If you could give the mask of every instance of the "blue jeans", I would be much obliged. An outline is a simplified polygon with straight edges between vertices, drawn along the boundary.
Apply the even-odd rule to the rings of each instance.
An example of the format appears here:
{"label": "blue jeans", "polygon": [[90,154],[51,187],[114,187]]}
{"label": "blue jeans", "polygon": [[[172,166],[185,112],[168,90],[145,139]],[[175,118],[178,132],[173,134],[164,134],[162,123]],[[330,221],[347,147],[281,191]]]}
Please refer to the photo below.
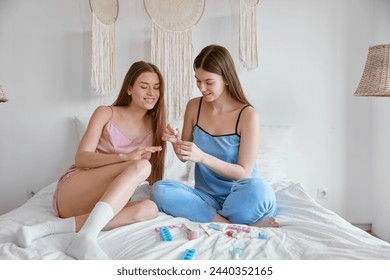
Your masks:
{"label": "blue jeans", "polygon": [[151,198],[157,205],[160,211],[175,217],[184,217],[195,222],[211,222],[217,213],[228,220],[233,223],[250,225],[264,218],[270,217],[276,215],[276,208],[275,193],[271,187],[259,178],[247,178],[234,181],[229,195],[225,198],[215,198],[204,192],[176,181],[164,180],[156,182],[153,186],[151,192]]}

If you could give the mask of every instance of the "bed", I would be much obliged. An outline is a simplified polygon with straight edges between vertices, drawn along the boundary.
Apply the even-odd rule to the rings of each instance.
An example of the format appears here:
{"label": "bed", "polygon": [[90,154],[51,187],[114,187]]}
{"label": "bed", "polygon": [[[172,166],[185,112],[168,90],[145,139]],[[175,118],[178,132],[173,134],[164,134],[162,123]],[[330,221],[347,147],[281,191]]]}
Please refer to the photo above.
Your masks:
{"label": "bed", "polygon": [[[158,217],[152,220],[122,227],[109,231],[102,232],[99,236],[99,242],[101,246],[112,259],[121,260],[177,260],[182,257],[186,249],[196,249],[195,259],[206,260],[210,259],[226,260],[237,258],[236,251],[238,247],[241,251],[239,259],[298,260],[351,259],[390,259],[390,244],[383,241],[352,225],[333,212],[321,206],[311,198],[300,184],[287,181],[282,181],[271,185],[275,188],[278,205],[278,213],[277,217],[281,224],[281,228],[264,228],[260,229],[252,228],[250,233],[246,232],[246,227],[240,226],[241,234],[238,238],[228,236],[225,232],[210,228],[208,223],[200,224],[191,222],[183,218],[175,218],[160,212]],[[41,190],[33,197],[20,207],[0,217],[0,259],[72,259],[63,253],[71,240],[73,234],[61,234],[48,236],[36,241],[30,248],[20,248],[15,243],[17,229],[24,224],[33,224],[56,218],[51,207],[51,199],[57,182],[53,182]],[[139,187],[134,199],[140,199],[148,195],[149,186],[145,184]],[[159,230],[164,227],[168,228],[173,240],[169,241],[162,240]],[[181,228],[183,224],[196,233],[195,239],[189,239],[185,231]],[[261,239],[252,233],[260,233],[266,238]]]}
{"label": "bed", "polygon": [[[351,260],[356,259],[371,260],[390,259],[390,244],[381,240],[354,226],[335,213],[323,207],[312,198],[301,184],[288,179],[284,174],[283,159],[268,147],[263,146],[258,161],[262,175],[275,190],[278,207],[277,218],[281,224],[280,228],[257,228],[234,225],[233,229],[227,229],[222,231],[211,228],[209,223],[194,223],[184,218],[174,217],[161,213],[155,219],[121,227],[113,230],[101,232],[98,238],[99,243],[109,257],[115,260],[177,260],[183,258],[185,252],[193,252],[192,259],[203,260],[229,260],[233,259],[252,260]],[[23,225],[30,225],[49,220],[58,219],[54,214],[51,204],[56,182],[52,182],[43,188],[23,205],[5,214],[0,217],[0,259],[24,260],[31,259],[60,260],[72,259],[64,253],[72,238],[73,234],[60,234],[47,236],[36,241],[28,249],[16,246],[16,232]],[[176,161],[170,149],[166,159],[167,168],[164,177],[193,183],[193,166]],[[136,200],[149,197],[151,187],[145,183],[138,187],[132,199]],[[171,241],[163,241],[160,232],[162,228],[167,228],[172,237]],[[280,138],[281,128],[276,129],[264,128],[268,134]],[[196,239],[183,229],[183,225],[194,232]],[[274,138],[270,143],[278,143]]]}

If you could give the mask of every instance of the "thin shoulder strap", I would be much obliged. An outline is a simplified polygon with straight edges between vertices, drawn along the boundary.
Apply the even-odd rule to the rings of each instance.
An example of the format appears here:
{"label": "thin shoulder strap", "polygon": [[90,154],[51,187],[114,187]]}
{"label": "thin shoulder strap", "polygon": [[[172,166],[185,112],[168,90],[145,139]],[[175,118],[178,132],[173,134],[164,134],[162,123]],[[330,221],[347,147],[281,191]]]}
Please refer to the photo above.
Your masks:
{"label": "thin shoulder strap", "polygon": [[198,125],[199,117],[200,117],[200,113],[202,102],[202,98],[204,97],[201,97],[200,100],[199,104],[197,117],[196,124],[197,125]]}
{"label": "thin shoulder strap", "polygon": [[114,111],[112,107],[113,106],[107,106],[111,109],[112,115],[111,113],[111,117],[109,121],[112,121],[114,113]]}
{"label": "thin shoulder strap", "polygon": [[237,132],[239,122],[241,115],[242,111],[246,108],[252,105],[248,104],[246,105],[240,110],[237,120],[235,129],[235,133],[238,134],[238,130]]}

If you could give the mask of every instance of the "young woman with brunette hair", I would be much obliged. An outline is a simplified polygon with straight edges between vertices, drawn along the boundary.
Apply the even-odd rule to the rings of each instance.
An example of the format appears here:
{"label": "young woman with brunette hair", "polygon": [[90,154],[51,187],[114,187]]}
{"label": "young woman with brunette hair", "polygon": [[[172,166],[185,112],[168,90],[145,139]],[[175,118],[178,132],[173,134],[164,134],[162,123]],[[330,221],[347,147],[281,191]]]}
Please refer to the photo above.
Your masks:
{"label": "young woman with brunette hair", "polygon": [[118,96],[112,106],[101,106],[96,109],[91,118],[75,155],[75,162],[59,180],[53,200],[53,206],[56,213],[62,219],[46,222],[32,226],[23,226],[18,233],[18,244],[23,247],[29,246],[34,240],[50,234],[61,233],[77,232],[72,242],[66,251],[67,255],[77,259],[109,259],[108,255],[99,246],[97,240],[98,235],[101,230],[107,230],[126,225],[155,218],[158,213],[157,205],[151,200],[130,201],[132,196],[137,187],[146,180],[151,184],[162,179],[164,164],[165,144],[162,140],[165,124],[164,95],[164,81],[160,71],[155,65],[142,61],[133,63],[128,71]]}
{"label": "young woman with brunette hair", "polygon": [[164,134],[163,139],[172,143],[176,154],[180,160],[195,162],[195,184],[194,189],[180,182],[164,180],[155,183],[152,189],[151,195],[161,211],[174,216],[180,216],[196,222],[217,222],[243,224],[260,227],[280,227],[279,223],[275,217],[277,208],[273,189],[258,176],[255,163],[259,147],[259,133],[260,125],[258,113],[250,104],[245,96],[237,74],[233,60],[227,49],[218,45],[211,45],[204,48],[195,59],[193,64],[197,86],[202,96],[194,98],[188,102],[185,114],[181,140],[178,136],[179,131],[168,125]]}

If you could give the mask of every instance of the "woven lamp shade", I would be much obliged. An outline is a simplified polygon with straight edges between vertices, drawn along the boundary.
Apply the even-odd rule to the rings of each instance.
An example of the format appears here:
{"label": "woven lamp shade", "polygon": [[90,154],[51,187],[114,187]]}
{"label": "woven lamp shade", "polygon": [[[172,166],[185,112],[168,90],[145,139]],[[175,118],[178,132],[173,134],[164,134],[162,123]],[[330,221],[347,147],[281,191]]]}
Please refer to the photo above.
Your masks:
{"label": "woven lamp shade", "polygon": [[389,59],[390,49],[390,44],[386,44],[382,45],[377,45],[369,47],[369,49],[366,63],[362,77],[354,96],[390,96],[390,63]]}

